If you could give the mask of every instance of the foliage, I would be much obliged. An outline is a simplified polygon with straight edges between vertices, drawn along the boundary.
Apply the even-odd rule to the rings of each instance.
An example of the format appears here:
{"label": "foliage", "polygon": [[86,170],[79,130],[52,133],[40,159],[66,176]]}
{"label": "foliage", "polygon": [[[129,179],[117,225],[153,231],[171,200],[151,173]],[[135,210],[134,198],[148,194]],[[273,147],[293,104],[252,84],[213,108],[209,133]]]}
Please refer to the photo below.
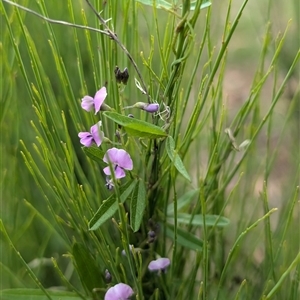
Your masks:
{"label": "foliage", "polygon": [[[252,1],[218,3],[207,1],[71,1],[17,1],[2,0],[0,4],[2,32],[1,43],[1,188],[1,299],[103,299],[109,288],[123,282],[132,288],[136,299],[299,299],[300,263],[298,224],[299,170],[300,158],[296,143],[298,115],[300,49],[296,42],[287,44],[296,27],[282,17],[284,25],[273,22],[277,6],[270,1],[266,6]],[[98,113],[81,109],[81,99],[86,95],[94,95],[102,87],[106,87],[107,96]],[[99,146],[81,147],[78,132],[95,141],[95,133],[87,130],[99,122]],[[168,258],[172,264],[152,273],[148,268],[149,263],[161,257]],[[109,150],[119,148],[134,167],[125,168],[119,161],[120,157],[108,157]],[[247,22],[248,16],[256,16],[255,35]],[[267,14],[261,21],[257,15],[261,5]],[[244,78],[248,85],[240,90],[237,86]],[[233,77],[233,70],[238,70],[239,76]],[[154,103],[153,111],[147,108]]]}

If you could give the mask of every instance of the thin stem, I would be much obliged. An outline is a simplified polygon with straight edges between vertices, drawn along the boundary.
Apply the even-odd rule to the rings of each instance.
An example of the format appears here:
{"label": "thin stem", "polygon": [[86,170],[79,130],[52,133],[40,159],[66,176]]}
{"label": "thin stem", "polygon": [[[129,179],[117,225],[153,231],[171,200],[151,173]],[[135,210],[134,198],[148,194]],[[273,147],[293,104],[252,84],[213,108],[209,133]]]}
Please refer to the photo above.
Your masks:
{"label": "thin stem", "polygon": [[137,73],[143,87],[144,91],[145,91],[148,98],[148,102],[150,103],[150,96],[147,89],[146,85],[136,63],[131,55],[126,48],[120,41],[117,36],[114,32],[110,30],[106,23],[106,22],[99,14],[96,10],[88,0],[85,1],[88,5],[96,15],[99,20],[106,30],[101,30],[96,28],[80,25],[59,20],[52,19],[38,13],[30,9],[18,4],[8,0],[2,0],[5,2],[13,6],[17,7],[34,15],[50,23],[73,27],[81,29],[94,31],[105,35],[109,37],[117,43],[127,56],[133,65]]}
{"label": "thin stem", "polygon": [[219,299],[220,292],[224,281],[227,270],[232,258],[234,253],[237,249],[239,246],[240,242],[245,235],[250,231],[256,227],[262,221],[267,218],[273,213],[277,210],[277,208],[273,208],[262,217],[260,218],[242,232],[239,236],[235,242],[228,255],[227,260],[222,271],[219,281],[217,292],[215,299],[215,300]]}
{"label": "thin stem", "polygon": [[279,289],[283,283],[283,282],[291,272],[300,262],[300,253],[299,251],[296,257],[292,262],[285,272],[282,275],[271,291],[268,294],[265,298],[263,298],[264,300],[271,299],[273,296]]}
{"label": "thin stem", "polygon": [[131,55],[128,51],[127,49],[121,42],[115,33],[112,31],[110,29],[107,25],[106,22],[100,15],[94,7],[90,2],[89,0],[85,0],[88,5],[92,10],[99,20],[101,24],[105,27],[106,31],[106,33],[111,39],[115,41],[124,52],[127,56],[133,65],[141,81],[142,86],[144,91],[145,91],[148,98],[148,102],[150,103],[150,96],[148,93],[146,85],[136,63]]}
{"label": "thin stem", "polygon": [[98,32],[105,35],[110,36],[110,33],[106,31],[98,29],[91,27],[85,26],[67,22],[65,21],[57,20],[46,17],[30,9],[18,4],[8,0],[3,0],[3,1],[8,3],[13,6],[17,7],[34,15],[50,23],[73,27],[81,29],[89,30]]}

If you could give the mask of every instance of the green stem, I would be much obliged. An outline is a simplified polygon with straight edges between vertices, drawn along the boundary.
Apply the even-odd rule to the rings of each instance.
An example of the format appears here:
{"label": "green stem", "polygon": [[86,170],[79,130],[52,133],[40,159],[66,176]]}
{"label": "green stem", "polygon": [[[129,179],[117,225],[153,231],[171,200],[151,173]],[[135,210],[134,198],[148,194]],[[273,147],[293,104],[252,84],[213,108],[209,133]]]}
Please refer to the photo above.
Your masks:
{"label": "green stem", "polygon": [[253,229],[262,221],[270,216],[273,212],[277,211],[277,208],[274,208],[271,210],[261,218],[259,219],[255,222],[239,235],[239,236],[235,242],[228,255],[225,265],[221,274],[218,286],[217,293],[215,300],[219,299],[219,297],[222,287],[224,281],[226,276],[227,270],[229,266],[234,253],[236,249],[238,249],[240,243],[242,239],[247,233]]}
{"label": "green stem", "polygon": [[299,252],[296,257],[285,272],[282,275],[276,284],[273,288],[268,294],[267,296],[262,299],[265,300],[271,299],[274,294],[278,291],[280,287],[283,283],[283,282],[290,273],[300,262],[300,252]]}

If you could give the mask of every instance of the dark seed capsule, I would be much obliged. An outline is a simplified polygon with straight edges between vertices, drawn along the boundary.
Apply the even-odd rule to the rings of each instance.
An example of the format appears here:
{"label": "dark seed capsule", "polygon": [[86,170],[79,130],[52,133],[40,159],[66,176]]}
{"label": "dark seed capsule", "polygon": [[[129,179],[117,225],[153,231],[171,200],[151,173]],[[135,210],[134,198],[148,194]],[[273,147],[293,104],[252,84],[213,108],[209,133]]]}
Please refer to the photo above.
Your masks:
{"label": "dark seed capsule", "polygon": [[127,68],[124,68],[124,69],[122,72],[118,66],[116,66],[114,71],[116,80],[119,83],[123,83],[125,85],[127,84],[129,77],[129,73]]}

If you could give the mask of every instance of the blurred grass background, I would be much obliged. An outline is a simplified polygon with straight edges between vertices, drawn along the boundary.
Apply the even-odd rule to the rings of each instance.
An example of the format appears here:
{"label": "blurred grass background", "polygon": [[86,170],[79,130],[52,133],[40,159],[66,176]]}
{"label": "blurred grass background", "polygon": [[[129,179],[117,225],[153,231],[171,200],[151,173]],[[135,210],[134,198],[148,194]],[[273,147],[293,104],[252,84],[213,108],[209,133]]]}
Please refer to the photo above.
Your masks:
{"label": "blurred grass background", "polygon": [[[21,148],[20,139],[29,147],[36,141],[36,134],[31,125],[31,120],[38,123],[27,88],[19,67],[3,14],[1,14],[1,105],[0,109],[1,121],[1,217],[14,244],[27,263],[41,257],[57,257],[59,263],[72,272],[68,259],[60,256],[68,251],[64,242],[57,237],[24,200],[29,201],[44,217],[50,216],[42,194],[37,188],[20,154]],[[285,75],[300,45],[299,38],[300,21],[298,0],[287,1],[257,1],[250,1],[245,11],[228,49],[228,59],[224,79],[223,96],[226,109],[226,124],[230,124],[235,114],[249,94],[255,72],[258,66],[261,47],[268,22],[270,21],[270,40],[274,40],[278,34],[284,32],[289,20],[292,19],[276,72],[279,83]],[[299,184],[299,101],[293,101],[295,97],[299,100],[299,66],[291,78],[273,115],[271,141],[271,147],[278,147],[268,183],[268,197],[270,206],[279,208],[278,215],[285,215],[288,208],[284,206],[295,194],[295,186]],[[238,234],[234,229],[244,227],[263,213],[262,197],[265,165],[267,158],[265,130],[261,135],[246,164],[250,165],[233,194],[231,203],[227,208],[226,214],[231,220],[231,225],[225,233],[227,245],[223,245],[227,252]],[[68,113],[68,105],[57,72],[49,45],[45,21],[27,13],[21,12],[22,17],[39,53],[54,93],[57,108]],[[253,286],[260,285],[258,273],[263,272],[264,250],[262,243],[263,233],[258,230],[256,235],[249,236],[240,251],[239,262],[231,272],[232,278],[228,286],[232,288],[244,278],[245,274],[253,280]],[[74,98],[69,100],[78,106],[79,100],[85,93],[78,74],[77,59],[72,28],[53,25],[56,39],[62,59],[67,69]],[[20,262],[7,243],[1,239],[1,288],[24,287],[33,287],[34,283],[27,275]],[[23,36],[12,7],[4,2],[4,7],[9,17],[19,51],[30,82],[37,84],[31,69],[31,64]],[[217,49],[221,46],[227,7],[227,1],[213,1],[213,8],[211,32],[211,45]],[[145,19],[151,15],[152,11],[150,7],[140,7],[138,21],[144,32],[139,41],[132,41],[129,34],[123,42],[128,48],[138,47],[134,52],[143,51],[146,58],[149,52],[149,31]],[[87,46],[84,31],[77,30],[84,76],[88,91],[92,94],[95,89],[94,71]],[[280,263],[284,266],[299,250],[299,202],[290,226],[296,230],[290,230],[284,245],[286,257],[282,257]],[[35,270],[45,287],[60,285],[60,281],[50,261],[46,261]],[[49,17],[70,22],[66,0],[46,3]],[[272,100],[273,85],[271,76],[263,90],[259,107],[261,116]],[[75,21],[82,23],[81,9],[84,7],[90,26],[97,21],[81,0],[74,3]],[[92,46],[96,56],[101,56],[101,48],[93,32]],[[36,1],[16,1],[36,11],[40,11]],[[76,130],[73,124],[68,133],[80,151]],[[134,30],[129,20],[127,29],[121,27],[122,22],[111,21],[115,24],[117,33],[123,30]],[[162,31],[168,14],[159,10],[158,14]],[[127,64],[120,50],[120,67],[129,67],[130,74],[134,74],[132,67]],[[239,139],[246,139],[252,125],[249,119],[249,127],[242,130]],[[232,3],[232,13],[234,16],[243,1],[237,0]],[[276,217],[271,225],[274,230],[283,230],[276,222]],[[199,33],[204,26],[205,19],[199,21]],[[202,150],[210,144],[199,140]],[[187,74],[194,64],[192,58],[187,67]],[[72,123],[71,116],[66,114],[68,125]],[[43,163],[37,159],[41,172],[43,172]],[[137,93],[129,90],[128,95],[137,97]],[[113,71],[109,76],[101,81],[113,79]],[[138,64],[142,66],[141,58],[135,57]],[[159,70],[160,66],[153,65],[154,70]],[[76,285],[78,278],[71,278]],[[193,100],[188,110],[193,108]],[[205,159],[205,153],[200,155]],[[99,86],[105,82],[98,82]],[[280,145],[276,146],[280,138]]]}

